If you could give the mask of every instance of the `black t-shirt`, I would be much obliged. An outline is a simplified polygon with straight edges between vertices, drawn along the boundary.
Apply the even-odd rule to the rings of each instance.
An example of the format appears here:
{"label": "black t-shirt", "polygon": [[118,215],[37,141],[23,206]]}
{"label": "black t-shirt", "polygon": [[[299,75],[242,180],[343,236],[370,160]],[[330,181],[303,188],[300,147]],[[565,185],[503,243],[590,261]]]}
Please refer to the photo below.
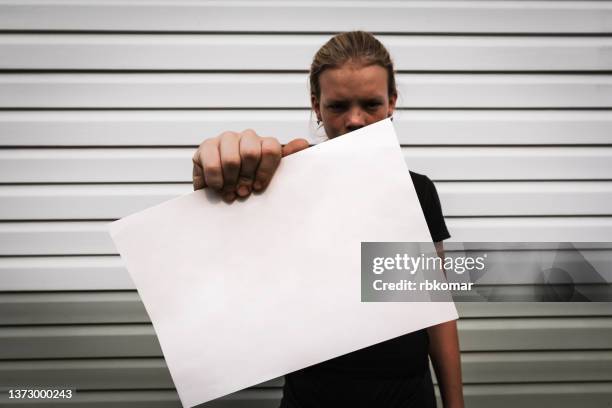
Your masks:
{"label": "black t-shirt", "polygon": [[[299,370],[286,375],[280,408],[373,407],[389,408],[394,407],[406,408],[410,407],[427,408],[436,406],[428,359],[428,351],[429,341],[426,328]],[[410,172],[411,177],[430,232],[435,243],[451,237],[445,224],[439,198],[433,182],[427,177],[418,173]]]}

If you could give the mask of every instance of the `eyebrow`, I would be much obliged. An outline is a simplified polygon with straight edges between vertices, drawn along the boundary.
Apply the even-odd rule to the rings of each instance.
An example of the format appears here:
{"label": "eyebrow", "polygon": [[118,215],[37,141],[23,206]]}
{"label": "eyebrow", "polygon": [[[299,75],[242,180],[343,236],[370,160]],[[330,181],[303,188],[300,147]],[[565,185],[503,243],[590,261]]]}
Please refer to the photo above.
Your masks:
{"label": "eyebrow", "polygon": [[[371,102],[381,103],[383,102],[383,98],[379,97],[368,97],[370,98],[361,99],[357,100],[361,103],[373,103]],[[326,105],[335,104],[344,104],[348,103],[348,99],[331,99],[326,102]]]}

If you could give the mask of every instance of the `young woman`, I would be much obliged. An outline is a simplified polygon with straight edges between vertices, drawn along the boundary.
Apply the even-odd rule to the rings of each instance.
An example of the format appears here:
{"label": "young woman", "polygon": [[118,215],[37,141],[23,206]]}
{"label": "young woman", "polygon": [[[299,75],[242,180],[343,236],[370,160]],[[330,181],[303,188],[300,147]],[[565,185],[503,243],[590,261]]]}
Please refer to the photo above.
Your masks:
{"label": "young woman", "polygon": [[[286,375],[281,408],[308,407],[415,407],[424,408],[436,406],[428,358],[430,355],[438,380],[444,408],[463,407],[463,399],[459,348],[456,322],[452,321],[431,327],[362,349]],[[310,72],[311,104],[318,123],[324,127],[327,137],[331,139],[392,116],[398,96],[392,60],[384,46],[371,34],[359,31],[338,34],[320,48],[313,60]],[[274,138],[258,136],[252,129],[241,132],[225,132],[215,137],[204,140],[194,155],[193,190],[208,187],[218,191],[226,202],[231,202],[239,197],[246,198],[253,192],[265,191],[282,157],[309,147],[306,139],[296,139],[283,146]],[[412,179],[429,228],[439,254],[443,256],[442,241],[450,236],[447,231],[436,190],[432,182],[425,176],[411,172]]]}

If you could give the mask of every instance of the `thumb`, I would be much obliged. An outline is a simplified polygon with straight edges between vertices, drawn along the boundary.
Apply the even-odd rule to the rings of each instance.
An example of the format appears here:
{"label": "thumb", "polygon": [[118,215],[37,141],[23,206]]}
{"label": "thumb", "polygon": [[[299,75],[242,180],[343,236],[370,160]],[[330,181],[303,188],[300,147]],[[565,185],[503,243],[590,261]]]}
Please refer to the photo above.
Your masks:
{"label": "thumb", "polygon": [[282,147],[282,157],[284,157],[297,152],[305,149],[310,146],[307,140],[302,138],[298,138],[291,141]]}

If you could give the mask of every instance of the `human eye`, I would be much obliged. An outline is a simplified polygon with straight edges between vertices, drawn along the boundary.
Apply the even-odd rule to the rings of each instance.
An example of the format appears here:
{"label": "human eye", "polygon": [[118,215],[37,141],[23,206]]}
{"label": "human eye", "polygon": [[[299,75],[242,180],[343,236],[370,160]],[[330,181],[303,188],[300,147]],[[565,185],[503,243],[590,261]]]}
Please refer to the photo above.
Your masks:
{"label": "human eye", "polygon": [[369,100],[371,101],[367,101],[365,104],[366,109],[371,110],[375,110],[382,106],[382,102],[377,100]]}
{"label": "human eye", "polygon": [[326,107],[330,110],[336,112],[340,112],[346,109],[347,104],[339,101],[334,101],[329,103],[328,103]]}

